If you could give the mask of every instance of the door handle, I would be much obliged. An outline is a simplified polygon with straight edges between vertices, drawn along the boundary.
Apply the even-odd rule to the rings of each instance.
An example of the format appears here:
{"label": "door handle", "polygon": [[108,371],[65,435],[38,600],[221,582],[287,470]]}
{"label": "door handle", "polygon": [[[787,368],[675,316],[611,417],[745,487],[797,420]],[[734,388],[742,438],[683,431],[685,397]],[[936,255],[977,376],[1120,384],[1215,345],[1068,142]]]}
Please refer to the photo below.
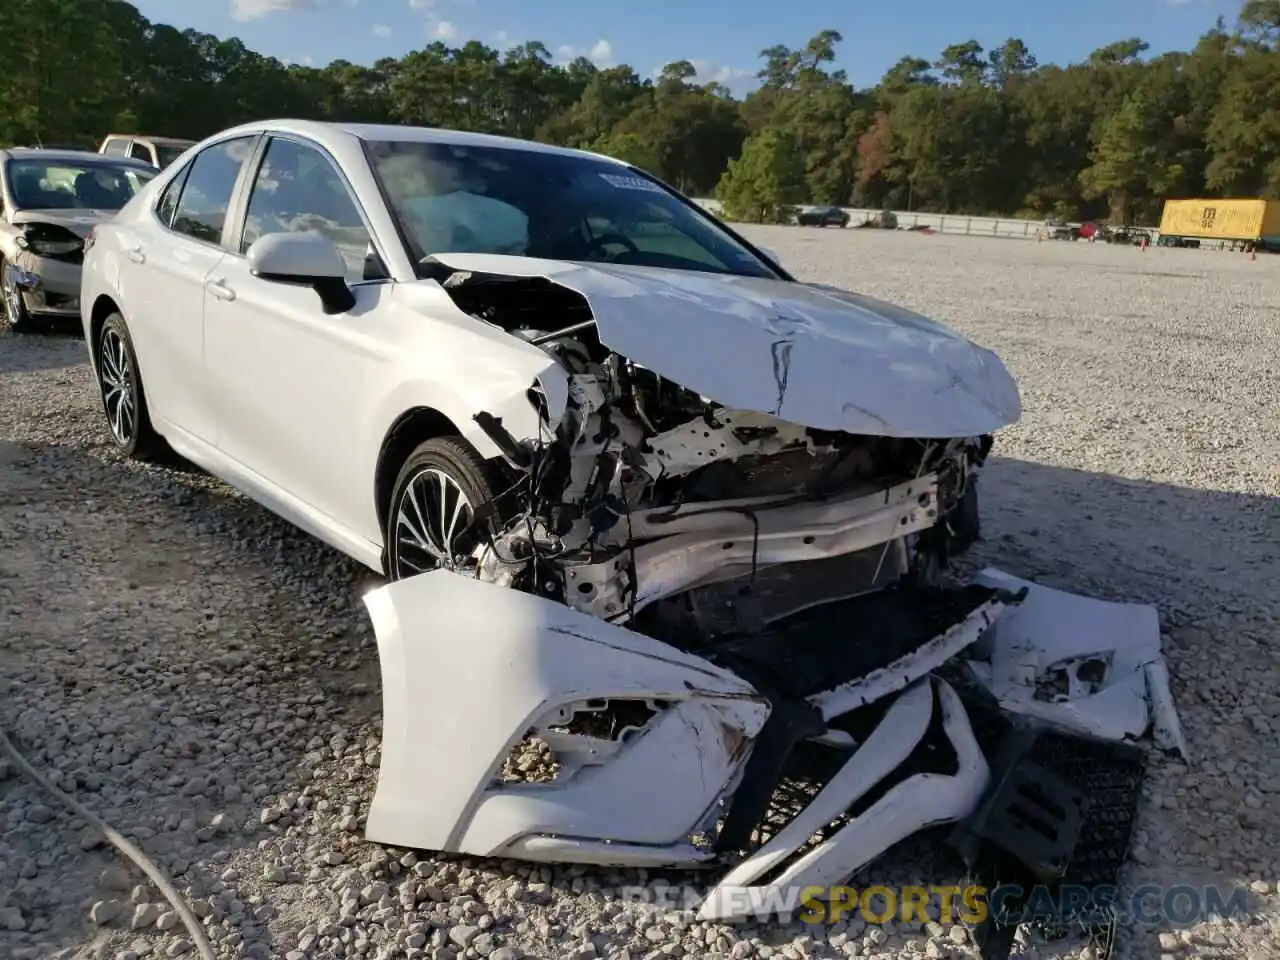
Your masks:
{"label": "door handle", "polygon": [[220,278],[206,281],[205,287],[211,295],[220,300],[229,302],[235,300],[236,296],[235,292],[224,284],[226,283]]}
{"label": "door handle", "polygon": [[135,263],[140,264],[145,263],[146,257],[140,245],[129,250],[127,254],[130,260]]}

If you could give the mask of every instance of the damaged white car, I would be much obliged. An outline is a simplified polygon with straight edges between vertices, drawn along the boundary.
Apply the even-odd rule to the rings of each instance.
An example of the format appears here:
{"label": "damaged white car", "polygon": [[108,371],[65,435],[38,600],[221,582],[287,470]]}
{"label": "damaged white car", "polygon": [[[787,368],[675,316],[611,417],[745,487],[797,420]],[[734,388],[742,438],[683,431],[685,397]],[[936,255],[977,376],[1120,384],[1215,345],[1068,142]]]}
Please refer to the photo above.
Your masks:
{"label": "damaged white car", "polygon": [[[97,233],[84,265],[84,325],[113,437],[125,452],[145,456],[166,444],[395,582],[368,595],[385,677],[382,770],[367,829],[374,841],[491,856],[655,867],[741,862],[703,907],[708,918],[742,911],[731,890],[838,882],[910,832],[972,814],[993,778],[956,687],[932,673],[981,641],[998,652],[1022,642],[990,628],[1036,593],[1024,583],[944,584],[942,569],[977,536],[977,478],[997,431],[1020,418],[1019,390],[997,356],[937,324],[881,301],[791,278],[778,262],[657,181],[617,160],[529,143],[435,130],[281,122],[236,128],[201,144]],[[1106,686],[1116,714],[1101,732],[1142,735],[1150,715],[1173,724],[1166,687],[1149,696],[1125,670],[1160,688],[1159,634],[1135,656],[1079,642],[1069,652],[1093,671],[1038,714],[1078,731],[1079,698]],[[799,816],[765,842],[760,829],[799,745],[837,752],[840,768]],[[971,684],[1000,703],[1020,695],[1003,659],[992,651]],[[541,778],[512,752],[533,737],[546,756]],[[894,780],[922,748],[951,758]],[[849,824],[804,853],[809,837],[844,817]],[[1047,671],[1059,663],[1052,642],[1037,651]],[[1137,714],[1117,702],[1137,695]]]}

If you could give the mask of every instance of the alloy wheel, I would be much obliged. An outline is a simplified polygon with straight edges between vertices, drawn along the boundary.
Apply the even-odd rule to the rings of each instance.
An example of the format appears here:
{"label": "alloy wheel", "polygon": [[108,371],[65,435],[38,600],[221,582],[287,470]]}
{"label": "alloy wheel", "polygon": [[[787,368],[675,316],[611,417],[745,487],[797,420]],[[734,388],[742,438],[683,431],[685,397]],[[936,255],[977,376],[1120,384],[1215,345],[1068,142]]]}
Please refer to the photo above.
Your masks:
{"label": "alloy wheel", "polygon": [[427,468],[414,475],[405,486],[396,507],[394,574],[398,580],[433,569],[453,569],[470,554],[475,545],[471,529],[474,513],[473,505],[455,480],[441,469]]}
{"label": "alloy wheel", "polygon": [[11,324],[18,323],[24,309],[21,301],[21,295],[15,283],[0,274],[0,297],[3,301],[3,307],[5,315]]}
{"label": "alloy wheel", "polygon": [[107,329],[101,338],[99,368],[99,380],[104,406],[114,438],[120,446],[127,446],[133,439],[137,426],[137,407],[128,348],[122,336],[114,329]]}

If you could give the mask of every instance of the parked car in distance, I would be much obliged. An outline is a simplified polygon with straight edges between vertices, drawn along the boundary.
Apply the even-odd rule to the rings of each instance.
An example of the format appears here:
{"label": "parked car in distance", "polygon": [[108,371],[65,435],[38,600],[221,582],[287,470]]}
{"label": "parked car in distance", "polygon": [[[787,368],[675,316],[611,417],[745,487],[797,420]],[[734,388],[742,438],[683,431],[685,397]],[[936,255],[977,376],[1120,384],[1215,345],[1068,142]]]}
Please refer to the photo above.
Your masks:
{"label": "parked car in distance", "polygon": [[99,148],[98,153],[115,156],[126,156],[150,164],[157,169],[165,169],[197,141],[174,138],[125,134],[109,134]]}
{"label": "parked car in distance", "polygon": [[[869,297],[795,280],[759,249],[670,187],[620,160],[509,138],[422,128],[280,120],[235,127],[199,144],[94,234],[86,256],[81,298],[82,322],[111,437],[125,456],[147,457],[171,448],[331,546],[397,581],[433,569],[453,570],[616,619],[686,589],[748,575],[757,566],[874,550],[864,571],[876,584],[915,561],[913,524],[931,530],[919,548],[921,577],[933,568],[926,555],[953,555],[976,536],[977,474],[996,430],[1020,418],[1018,387],[998,357],[940,325]],[[632,532],[644,541],[638,598],[632,585]],[[740,510],[746,501],[762,519],[758,551]],[[674,518],[687,497],[705,512]]]}
{"label": "parked car in distance", "polygon": [[797,213],[797,224],[801,226],[816,226],[821,227],[832,226],[847,227],[850,220],[849,214],[838,207],[827,205],[820,205]]}
{"label": "parked car in distance", "polygon": [[861,228],[874,229],[897,230],[899,227],[899,221],[895,213],[890,210],[884,209],[874,214],[859,225]]}
{"label": "parked car in distance", "polygon": [[1071,225],[1061,218],[1049,217],[1044,222],[1043,229],[1043,235],[1052,240],[1074,241],[1080,238],[1079,229]]}
{"label": "parked car in distance", "polygon": [[26,148],[0,149],[0,298],[6,318],[15,330],[21,330],[42,319],[79,316],[80,277],[84,238],[95,225],[116,212],[157,174],[152,166],[126,158],[104,157],[93,152]]}

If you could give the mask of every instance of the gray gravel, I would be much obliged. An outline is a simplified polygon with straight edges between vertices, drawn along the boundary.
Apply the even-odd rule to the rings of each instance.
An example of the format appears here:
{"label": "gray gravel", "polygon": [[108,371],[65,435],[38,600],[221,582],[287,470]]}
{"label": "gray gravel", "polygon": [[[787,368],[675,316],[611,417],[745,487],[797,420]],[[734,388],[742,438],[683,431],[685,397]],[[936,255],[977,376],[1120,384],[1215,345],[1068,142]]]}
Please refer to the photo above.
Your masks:
{"label": "gray gravel", "polygon": [[[401,957],[464,958],[972,956],[962,929],[864,929],[858,921],[824,931],[795,927],[720,927],[621,904],[616,890],[640,875],[453,859],[368,846],[359,838],[378,763],[378,678],[375,648],[358,599],[368,573],[195,470],[125,464],[109,448],[79,338],[69,335],[16,337],[0,329],[0,721],[37,766],[144,847],[191,897],[223,957]],[[1004,355],[1024,388],[1025,421],[1001,435],[984,487],[984,540],[971,560],[1109,598],[1151,601],[1162,608],[1176,696],[1196,764],[1157,761],[1146,792],[1128,882],[1208,883],[1249,888],[1250,914],[1242,919],[1121,931],[1120,956],[1280,957],[1280,640],[1276,625],[1280,571],[1280,385],[1277,381],[1280,260],[1223,254],[775,227],[748,231],[803,276],[889,298],[950,323]],[[131,868],[0,759],[0,957],[180,957],[193,949],[170,906]],[[955,881],[932,872],[930,850],[911,842],[870,870],[863,882]],[[1076,943],[1030,943],[1026,956],[1088,956]]]}

